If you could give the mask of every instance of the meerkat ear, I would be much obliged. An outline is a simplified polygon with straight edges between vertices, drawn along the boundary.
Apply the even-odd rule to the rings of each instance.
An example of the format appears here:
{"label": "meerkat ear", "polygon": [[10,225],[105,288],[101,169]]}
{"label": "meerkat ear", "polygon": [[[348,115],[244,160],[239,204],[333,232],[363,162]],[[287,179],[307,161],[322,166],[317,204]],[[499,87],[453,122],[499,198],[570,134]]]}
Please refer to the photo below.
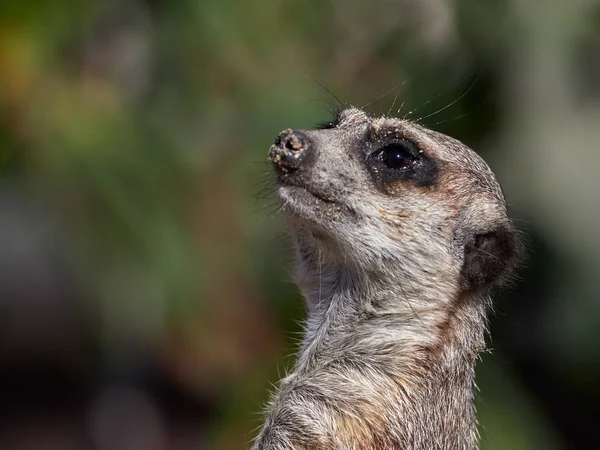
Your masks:
{"label": "meerkat ear", "polygon": [[467,240],[464,246],[464,259],[461,274],[461,282],[463,291],[472,291],[481,289],[502,281],[516,265],[520,251],[516,230],[507,226],[502,226],[491,230],[471,235]]}

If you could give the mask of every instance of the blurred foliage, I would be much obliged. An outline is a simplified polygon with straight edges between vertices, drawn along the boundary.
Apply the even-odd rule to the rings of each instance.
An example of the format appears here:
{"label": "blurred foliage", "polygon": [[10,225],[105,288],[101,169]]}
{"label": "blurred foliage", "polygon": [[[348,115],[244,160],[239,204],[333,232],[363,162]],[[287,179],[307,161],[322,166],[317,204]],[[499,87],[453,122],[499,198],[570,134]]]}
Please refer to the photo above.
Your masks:
{"label": "blurred foliage", "polygon": [[[0,3],[0,224],[5,252],[0,256],[2,309],[7,324],[0,355],[4,372],[45,359],[72,372],[79,383],[103,386],[116,382],[141,385],[151,367],[188,402],[206,407],[208,414],[189,413],[167,428],[164,448],[243,448],[260,422],[259,412],[270,385],[289,364],[304,307],[289,277],[292,257],[271,191],[266,151],[280,129],[309,127],[328,118],[340,102],[365,106],[373,114],[405,115],[462,140],[482,153],[499,174],[516,217],[530,240],[530,258],[522,272],[523,281],[498,300],[499,314],[491,325],[496,356],[486,356],[480,368],[482,449],[597,448],[591,412],[599,397],[600,347],[598,338],[600,257],[598,189],[600,96],[600,5],[594,0],[550,1],[543,7],[527,1],[423,0],[330,1],[134,0],[8,1]],[[181,437],[191,419],[196,433],[188,442]],[[168,422],[169,406],[158,408],[158,419]],[[106,448],[93,432],[94,448]],[[30,208],[40,217],[32,228]],[[30,291],[48,279],[48,289]],[[85,400],[82,411],[96,407]]]}

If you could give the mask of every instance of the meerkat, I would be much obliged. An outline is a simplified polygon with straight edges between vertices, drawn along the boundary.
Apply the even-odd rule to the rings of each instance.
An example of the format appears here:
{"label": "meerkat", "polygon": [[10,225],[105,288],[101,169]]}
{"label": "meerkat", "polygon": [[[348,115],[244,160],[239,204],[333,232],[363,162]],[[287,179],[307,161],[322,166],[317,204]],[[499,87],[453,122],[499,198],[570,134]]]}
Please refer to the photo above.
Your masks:
{"label": "meerkat", "polygon": [[508,215],[504,196],[494,174],[481,157],[459,141],[406,120],[386,117],[372,118],[360,109],[351,108],[340,111],[332,122],[315,130],[284,130],[269,149],[269,157],[275,167],[277,191],[296,252],[296,280],[306,300],[308,312],[302,343],[293,370],[281,380],[268,408],[266,421],[254,443],[253,450],[329,449],[342,450],[415,449],[477,449],[478,433],[474,402],[474,367],[479,354],[485,349],[487,318],[491,306],[490,291],[508,277],[518,260],[520,246],[516,230]]}

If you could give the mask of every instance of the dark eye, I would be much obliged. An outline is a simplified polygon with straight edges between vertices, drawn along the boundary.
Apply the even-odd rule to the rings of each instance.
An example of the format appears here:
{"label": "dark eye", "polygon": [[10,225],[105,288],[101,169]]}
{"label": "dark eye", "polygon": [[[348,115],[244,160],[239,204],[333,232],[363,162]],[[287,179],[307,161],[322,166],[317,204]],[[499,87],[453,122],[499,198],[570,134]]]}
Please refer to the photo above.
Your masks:
{"label": "dark eye", "polygon": [[[379,190],[387,194],[396,190],[401,183],[411,182],[418,186],[425,186],[430,187],[435,184],[438,168],[435,160],[427,155],[417,144],[407,139],[399,138],[377,145],[378,141],[366,147],[370,150],[366,160],[366,166]],[[392,191],[387,190],[390,186]]]}
{"label": "dark eye", "polygon": [[393,169],[400,169],[412,166],[415,163],[416,159],[412,152],[408,149],[406,145],[399,143],[393,143],[383,147],[380,151],[381,160],[386,167]]}

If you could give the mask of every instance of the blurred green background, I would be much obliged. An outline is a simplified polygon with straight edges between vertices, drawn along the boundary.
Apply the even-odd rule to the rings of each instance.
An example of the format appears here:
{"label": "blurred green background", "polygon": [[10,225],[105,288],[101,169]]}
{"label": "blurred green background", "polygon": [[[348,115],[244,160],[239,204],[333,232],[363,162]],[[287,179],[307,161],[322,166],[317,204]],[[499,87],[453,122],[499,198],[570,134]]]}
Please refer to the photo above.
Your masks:
{"label": "blurred green background", "polygon": [[528,240],[529,257],[513,287],[497,298],[490,348],[478,368],[478,403],[483,449],[600,449],[597,425],[600,382],[600,3],[595,0],[532,1],[424,0],[321,1],[243,0],[2,0],[0,12],[0,449],[162,450],[247,448],[259,424],[268,389],[290,365],[304,311],[298,292],[290,282],[291,252],[271,188],[271,172],[265,156],[273,139],[284,127],[306,128],[328,119],[338,96],[345,103],[368,106],[369,113],[405,115],[464,141],[483,155],[500,177],[513,213]]}

